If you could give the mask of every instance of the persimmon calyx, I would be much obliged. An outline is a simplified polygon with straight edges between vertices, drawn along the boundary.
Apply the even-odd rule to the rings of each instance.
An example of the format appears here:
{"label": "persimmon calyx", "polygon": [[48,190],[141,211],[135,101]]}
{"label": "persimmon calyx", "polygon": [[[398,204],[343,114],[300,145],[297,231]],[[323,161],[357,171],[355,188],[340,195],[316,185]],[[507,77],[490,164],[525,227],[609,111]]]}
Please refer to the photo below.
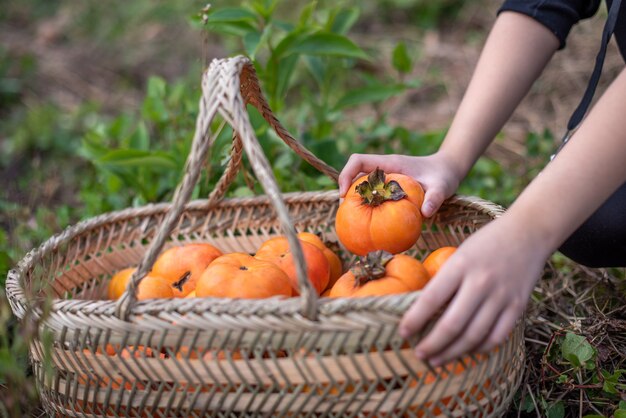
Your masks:
{"label": "persimmon calyx", "polygon": [[367,254],[366,256],[360,257],[357,260],[350,269],[355,278],[355,288],[363,285],[370,281],[379,279],[385,276],[385,267],[390,260],[394,258],[393,254],[383,250],[378,250]]}
{"label": "persimmon calyx", "polygon": [[368,175],[368,179],[364,181],[356,186],[356,192],[361,196],[363,203],[372,206],[378,206],[385,202],[390,200],[395,201],[405,198],[407,195],[397,181],[393,180],[385,184],[385,174],[383,170],[377,168]]}

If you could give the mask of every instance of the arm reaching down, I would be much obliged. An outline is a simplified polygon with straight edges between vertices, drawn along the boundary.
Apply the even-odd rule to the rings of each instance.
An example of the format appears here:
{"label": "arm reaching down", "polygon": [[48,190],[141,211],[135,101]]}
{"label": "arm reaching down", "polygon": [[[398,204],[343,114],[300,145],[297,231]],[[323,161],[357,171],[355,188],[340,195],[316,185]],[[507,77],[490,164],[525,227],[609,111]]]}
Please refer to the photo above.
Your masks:
{"label": "arm reaching down", "polygon": [[626,70],[623,70],[594,107],[584,122],[555,160],[532,182],[503,216],[487,225],[464,242],[425,289],[418,301],[407,311],[400,325],[400,332],[404,337],[420,331],[438,309],[450,300],[449,306],[430,332],[416,347],[416,354],[436,365],[455,358],[473,349],[488,350],[504,340],[525,308],[531,291],[548,256],[626,180],[626,119],[623,114],[626,103]]}
{"label": "arm reaching down", "polygon": [[545,26],[526,16],[515,12],[503,12],[499,16],[488,38],[470,83],[445,139],[438,152],[430,156],[422,157],[399,155],[371,155],[353,154],[339,176],[340,195],[344,195],[352,182],[362,173],[368,173],[379,167],[385,171],[410,175],[421,183],[426,193],[422,213],[427,217],[433,215],[444,200],[455,192],[459,184],[505,123],[559,46],[559,41]]}

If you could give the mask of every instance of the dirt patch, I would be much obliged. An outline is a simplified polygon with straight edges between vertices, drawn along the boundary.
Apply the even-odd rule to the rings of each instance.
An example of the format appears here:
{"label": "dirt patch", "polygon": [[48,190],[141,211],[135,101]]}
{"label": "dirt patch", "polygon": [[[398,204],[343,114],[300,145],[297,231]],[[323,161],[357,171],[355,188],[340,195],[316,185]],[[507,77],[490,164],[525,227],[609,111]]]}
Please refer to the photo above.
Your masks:
{"label": "dirt patch", "polygon": [[184,16],[167,22],[149,21],[124,29],[124,34],[101,39],[95,34],[84,36],[80,21],[84,16],[89,5],[64,2],[53,16],[37,20],[29,19],[16,12],[11,20],[0,22],[0,36],[4,46],[12,56],[30,55],[36,60],[36,71],[30,83],[28,95],[31,99],[49,101],[69,111],[86,102],[100,103],[104,111],[118,112],[122,109],[135,108],[142,99],[148,76],[158,75],[168,80],[174,80],[188,74],[195,64],[199,69],[205,59],[225,55],[218,43],[208,41],[202,33],[191,29]]}

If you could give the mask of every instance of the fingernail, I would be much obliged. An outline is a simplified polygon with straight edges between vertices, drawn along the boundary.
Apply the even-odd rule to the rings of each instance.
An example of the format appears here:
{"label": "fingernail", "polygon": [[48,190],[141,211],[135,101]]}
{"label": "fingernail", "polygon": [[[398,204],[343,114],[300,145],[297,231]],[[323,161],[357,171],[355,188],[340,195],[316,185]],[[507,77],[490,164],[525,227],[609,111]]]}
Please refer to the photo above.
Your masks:
{"label": "fingernail", "polygon": [[426,202],[423,206],[423,214],[428,217],[431,216],[435,209],[435,207],[433,203],[429,201],[430,202]]}
{"label": "fingernail", "polygon": [[414,352],[416,357],[421,360],[424,360],[426,357],[426,353],[423,351],[419,349],[416,349]]}

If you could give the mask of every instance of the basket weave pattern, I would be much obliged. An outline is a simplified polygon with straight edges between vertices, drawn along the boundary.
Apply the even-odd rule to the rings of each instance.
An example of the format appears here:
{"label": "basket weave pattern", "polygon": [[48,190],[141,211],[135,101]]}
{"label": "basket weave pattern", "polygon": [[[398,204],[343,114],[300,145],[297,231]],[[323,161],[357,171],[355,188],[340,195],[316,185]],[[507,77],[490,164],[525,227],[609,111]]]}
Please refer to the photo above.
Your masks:
{"label": "basket weave pattern", "polygon": [[[520,320],[508,340],[488,355],[469,356],[435,370],[415,358],[410,347],[416,342],[403,340],[397,333],[398,321],[419,293],[357,299],[319,299],[303,275],[304,261],[299,255],[301,297],[256,300],[194,299],[168,299],[137,302],[133,297],[138,281],[151,268],[155,256],[166,247],[195,242],[209,242],[225,252],[254,252],[264,240],[283,233],[298,247],[295,231],[319,232],[325,241],[335,242],[334,219],[338,203],[337,191],[280,194],[248,121],[244,103],[255,105],[283,139],[301,156],[334,179],[337,173],[298,144],[272,115],[262,95],[249,60],[240,57],[214,62],[204,76],[200,115],[186,173],[172,204],[156,204],[103,215],[72,226],[27,255],[7,277],[7,294],[15,315],[23,318],[28,310],[42,317],[44,294],[55,297],[41,325],[41,338],[31,345],[31,360],[45,408],[53,415],[66,416],[180,417],[299,416],[343,417],[347,416],[424,417],[447,416],[499,417],[506,409],[519,383],[524,363],[523,324]],[[456,197],[449,199],[433,219],[427,221],[419,242],[408,252],[419,258],[442,245],[459,245],[469,235],[502,213],[501,208],[477,198]],[[208,199],[186,202],[215,136],[211,126],[218,113],[235,130],[231,159],[218,185]],[[242,199],[221,199],[240,166],[242,152],[246,152],[267,195]],[[102,300],[113,272],[132,265],[141,265],[125,294],[118,302]],[[345,263],[350,262],[350,254],[340,253]]]}

